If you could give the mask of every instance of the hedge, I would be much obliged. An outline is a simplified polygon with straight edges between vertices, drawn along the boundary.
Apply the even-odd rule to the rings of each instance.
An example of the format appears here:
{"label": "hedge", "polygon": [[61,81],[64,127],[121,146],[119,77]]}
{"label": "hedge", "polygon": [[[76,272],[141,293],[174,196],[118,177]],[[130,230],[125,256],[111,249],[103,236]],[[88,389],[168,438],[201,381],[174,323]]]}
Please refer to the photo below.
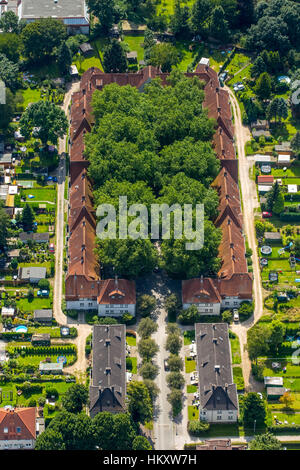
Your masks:
{"label": "hedge", "polygon": [[280,434],[281,433],[285,434],[286,433],[295,431],[299,432],[300,430],[300,424],[290,425],[290,424],[288,425],[268,426],[268,431],[272,433]]}
{"label": "hedge", "polygon": [[187,429],[189,433],[190,434],[194,436],[200,436],[208,431],[210,427],[210,424],[205,422],[196,420],[191,420],[193,421],[189,421],[188,424]]}
{"label": "hedge", "polygon": [[300,213],[295,212],[291,212],[287,213],[284,212],[280,214],[280,220],[285,221],[300,221]]}
{"label": "hedge", "polygon": [[300,201],[300,192],[295,192],[297,193],[292,193],[284,194],[284,199],[287,201]]}
{"label": "hedge", "polygon": [[18,352],[25,351],[26,355],[39,355],[43,354],[47,355],[64,354],[76,354],[77,349],[75,345],[59,345],[57,346],[36,346],[38,347],[29,346],[25,348],[24,347],[16,346],[11,349],[12,353]]}

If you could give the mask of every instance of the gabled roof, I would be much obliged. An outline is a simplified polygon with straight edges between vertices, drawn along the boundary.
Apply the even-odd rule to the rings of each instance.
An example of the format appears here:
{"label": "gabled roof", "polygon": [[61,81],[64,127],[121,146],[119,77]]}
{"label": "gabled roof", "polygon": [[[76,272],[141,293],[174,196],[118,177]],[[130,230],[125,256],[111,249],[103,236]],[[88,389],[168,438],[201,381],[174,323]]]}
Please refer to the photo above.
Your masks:
{"label": "gabled roof", "polygon": [[103,281],[98,299],[98,303],[106,305],[121,304],[136,304],[136,292],[135,285],[134,281],[131,281],[123,279],[110,279]]}
{"label": "gabled roof", "polygon": [[[0,408],[0,440],[31,440],[36,438],[36,408],[24,408],[8,409]],[[6,429],[8,429],[8,433],[3,432]],[[20,428],[20,432],[17,432],[17,428]]]}
{"label": "gabled roof", "polygon": [[198,303],[220,303],[221,299],[220,295],[218,291],[215,286],[214,281],[210,278],[205,278],[196,278],[182,281],[182,300],[183,304]]}
{"label": "gabled roof", "polygon": [[90,415],[92,418],[98,413],[103,411],[116,412],[121,412],[125,411],[126,386],[126,329],[125,325],[93,325],[93,340],[92,377],[89,391],[90,399]]}
{"label": "gabled roof", "polygon": [[233,382],[230,347],[228,332],[228,325],[224,323],[216,323],[212,324],[206,323],[195,323],[195,331],[197,358],[197,366],[199,381],[200,407],[209,410],[238,410],[238,402],[236,386]]}
{"label": "gabled roof", "polygon": [[235,224],[228,215],[223,221],[220,227],[222,231],[222,239],[219,248],[219,256],[223,262],[218,274],[222,278],[232,277],[230,276],[234,273],[242,273],[247,272],[247,263],[245,255],[245,241],[240,227]]}
{"label": "gabled roof", "polygon": [[215,222],[215,226],[219,227],[227,216],[230,216],[234,223],[241,228],[243,223],[242,220],[242,214],[240,200],[239,188],[237,182],[233,178],[229,172],[223,167],[218,175],[211,186],[217,189],[219,194],[219,214]]}

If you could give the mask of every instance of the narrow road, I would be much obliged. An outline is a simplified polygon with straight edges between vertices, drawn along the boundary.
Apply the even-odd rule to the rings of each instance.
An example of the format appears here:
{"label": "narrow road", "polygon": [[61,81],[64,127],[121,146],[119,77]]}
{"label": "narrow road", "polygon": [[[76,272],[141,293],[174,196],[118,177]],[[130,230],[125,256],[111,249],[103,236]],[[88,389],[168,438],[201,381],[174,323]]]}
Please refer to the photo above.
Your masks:
{"label": "narrow road", "polygon": [[[87,360],[85,354],[85,345],[86,337],[92,332],[92,327],[84,323],[84,318],[79,318],[78,322],[67,318],[63,312],[61,306],[63,295],[62,287],[63,277],[64,251],[65,242],[64,231],[64,217],[67,206],[65,199],[66,163],[65,159],[66,143],[67,136],[59,140],[59,148],[60,160],[57,175],[58,180],[57,187],[57,203],[56,226],[55,272],[53,307],[54,317],[59,324],[69,324],[77,328],[78,333],[78,337],[71,342],[77,346],[78,359],[73,366],[67,367],[64,370],[69,373],[80,373],[85,372],[87,365]],[[75,82],[70,85],[65,97],[62,108],[69,118],[69,106],[71,102],[71,98],[73,93],[79,90],[80,82]]]}
{"label": "narrow road", "polygon": [[253,291],[255,306],[254,315],[246,321],[241,324],[231,326],[232,331],[238,335],[240,341],[243,373],[245,382],[245,387],[247,391],[254,390],[260,390],[261,385],[251,378],[251,363],[246,350],[247,338],[247,330],[257,322],[263,313],[263,291],[261,283],[261,279],[258,255],[257,253],[256,240],[254,221],[254,209],[259,206],[255,184],[249,177],[249,171],[253,162],[248,160],[245,154],[245,144],[251,138],[249,129],[242,124],[242,120],[241,111],[237,100],[234,94],[230,88],[224,87],[229,94],[234,116],[235,128],[235,139],[239,162],[239,170],[240,188],[242,195],[244,230],[247,237],[248,243],[253,252],[252,261],[253,259]]}

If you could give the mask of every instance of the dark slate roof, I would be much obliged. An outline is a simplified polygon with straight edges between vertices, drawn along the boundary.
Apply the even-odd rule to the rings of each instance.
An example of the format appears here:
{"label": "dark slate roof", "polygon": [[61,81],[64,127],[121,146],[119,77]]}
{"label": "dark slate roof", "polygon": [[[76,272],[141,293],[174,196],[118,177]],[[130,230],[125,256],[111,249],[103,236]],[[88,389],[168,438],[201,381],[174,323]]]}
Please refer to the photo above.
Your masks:
{"label": "dark slate roof", "polygon": [[238,402],[236,385],[233,382],[231,359],[231,352],[228,333],[228,325],[224,323],[216,323],[212,324],[200,323],[195,324],[196,339],[197,359],[197,367],[199,379],[199,390],[201,407],[210,410],[234,410],[238,409]]}
{"label": "dark slate roof", "polygon": [[126,384],[126,329],[125,325],[93,325],[93,334],[92,349],[93,349],[91,385],[89,390],[90,400],[90,415],[92,418],[101,411],[116,412],[121,412],[125,410]]}

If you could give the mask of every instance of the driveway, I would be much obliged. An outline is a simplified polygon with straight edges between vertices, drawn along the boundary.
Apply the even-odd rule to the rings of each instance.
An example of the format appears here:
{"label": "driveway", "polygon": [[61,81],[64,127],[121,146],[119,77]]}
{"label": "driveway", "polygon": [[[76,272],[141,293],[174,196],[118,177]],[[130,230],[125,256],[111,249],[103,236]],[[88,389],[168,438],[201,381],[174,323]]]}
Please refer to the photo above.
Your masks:
{"label": "driveway", "polygon": [[169,352],[165,350],[167,318],[167,313],[164,307],[164,301],[166,297],[172,293],[180,293],[180,281],[175,281],[170,279],[163,273],[154,273],[146,278],[137,280],[137,295],[146,294],[153,295],[157,301],[157,307],[152,316],[158,326],[158,331],[151,336],[159,346],[159,350],[155,360],[159,368],[159,373],[155,381],[160,391],[155,403],[154,410],[154,440],[155,450],[171,450],[175,449],[176,424],[173,419],[171,406],[167,400],[167,396],[170,391],[166,381],[166,372],[164,369],[164,360],[168,358]]}
{"label": "driveway", "polygon": [[235,324],[231,327],[232,331],[238,335],[240,341],[243,373],[245,382],[246,391],[261,391],[261,385],[251,377],[251,363],[246,350],[247,338],[247,330],[255,324],[263,314],[263,291],[261,283],[261,279],[259,261],[257,251],[256,238],[254,222],[254,209],[259,207],[255,183],[249,176],[250,169],[253,164],[253,160],[246,157],[245,150],[245,143],[251,139],[249,128],[242,124],[242,120],[240,108],[237,100],[234,94],[230,88],[224,87],[229,94],[234,117],[235,137],[236,148],[238,153],[240,188],[242,195],[244,230],[247,236],[249,246],[253,252],[252,261],[253,259],[253,291],[255,306],[254,315],[249,319],[241,324]]}

